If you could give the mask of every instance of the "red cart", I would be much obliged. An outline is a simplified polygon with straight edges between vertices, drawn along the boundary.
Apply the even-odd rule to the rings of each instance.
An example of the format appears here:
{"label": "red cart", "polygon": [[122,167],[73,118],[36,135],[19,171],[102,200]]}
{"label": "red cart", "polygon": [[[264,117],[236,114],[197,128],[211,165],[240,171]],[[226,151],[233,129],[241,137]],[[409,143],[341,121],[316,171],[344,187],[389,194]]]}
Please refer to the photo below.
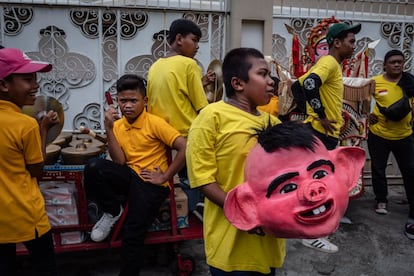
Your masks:
{"label": "red cart", "polygon": [[[62,244],[61,234],[75,231],[90,232],[93,226],[88,220],[88,204],[83,183],[83,172],[84,166],[80,165],[68,165],[66,166],[57,164],[52,166],[45,166],[43,175],[41,181],[71,181],[75,183],[76,187],[76,203],[78,212],[79,224],[75,225],[56,226],[52,227],[55,244],[55,252],[58,253],[76,251],[83,251],[113,248],[117,248],[121,246],[121,230],[126,217],[128,205],[126,206],[125,211],[115,226],[110,237],[106,241],[100,242],[87,241],[75,244]],[[197,218],[189,214],[188,218],[189,222],[189,227],[185,228],[179,228],[177,223],[176,204],[173,181],[171,179],[170,184],[172,188],[169,195],[170,225],[170,229],[166,230],[148,232],[146,240],[146,244],[173,243],[176,257],[177,275],[191,275],[194,269],[195,263],[193,258],[179,253],[178,248],[178,243],[182,241],[198,239],[203,239],[202,224]],[[18,246],[17,255],[24,255],[28,253],[23,246]]]}

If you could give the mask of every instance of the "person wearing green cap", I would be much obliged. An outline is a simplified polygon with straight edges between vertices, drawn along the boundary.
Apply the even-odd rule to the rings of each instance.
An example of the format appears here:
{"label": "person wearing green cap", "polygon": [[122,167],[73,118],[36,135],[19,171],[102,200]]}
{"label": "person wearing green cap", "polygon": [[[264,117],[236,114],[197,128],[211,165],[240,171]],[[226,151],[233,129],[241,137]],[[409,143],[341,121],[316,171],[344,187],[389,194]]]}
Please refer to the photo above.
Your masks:
{"label": "person wearing green cap", "polygon": [[360,24],[353,26],[348,25],[344,23],[337,23],[330,26],[326,36],[326,40],[329,46],[329,54],[320,58],[316,64],[305,74],[299,78],[299,82],[305,94],[307,102],[306,111],[308,116],[305,122],[311,126],[315,133],[324,143],[328,149],[333,149],[337,146],[341,126],[343,122],[342,117],[343,90],[342,69],[341,65],[344,60],[352,57],[355,49],[355,34],[359,32],[361,28]]}
{"label": "person wearing green cap", "polygon": [[[298,79],[298,83],[306,100],[306,109],[307,117],[303,123],[307,123],[314,133],[324,144],[328,150],[332,150],[338,146],[340,130],[343,123],[342,113],[343,95],[342,62],[346,59],[352,57],[355,49],[355,34],[359,33],[362,25],[358,24],[353,26],[343,23],[335,23],[330,26],[326,35],[326,41],[329,47],[329,51],[328,55],[322,56],[310,70]],[[328,253],[333,253],[338,251],[338,247],[330,242],[325,238],[317,239],[303,239],[302,244],[311,248]]]}

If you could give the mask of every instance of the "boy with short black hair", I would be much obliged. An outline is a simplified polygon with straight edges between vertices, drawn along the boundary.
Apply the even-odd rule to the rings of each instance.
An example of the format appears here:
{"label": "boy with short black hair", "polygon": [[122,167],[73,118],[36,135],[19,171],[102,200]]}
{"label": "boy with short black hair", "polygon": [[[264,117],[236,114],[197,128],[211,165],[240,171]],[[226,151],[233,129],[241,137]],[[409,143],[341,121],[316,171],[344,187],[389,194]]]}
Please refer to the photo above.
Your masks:
{"label": "boy with short black hair", "polygon": [[16,243],[23,243],[29,252],[36,275],[58,275],[57,271],[51,227],[45,209],[44,199],[40,191],[37,179],[41,176],[45,159],[47,131],[55,124],[59,122],[58,114],[54,111],[49,111],[41,118],[39,124],[34,118],[22,113],[21,108],[25,105],[34,105],[39,87],[36,77],[36,72],[49,72],[52,68],[52,64],[32,60],[19,49],[11,48],[2,48],[0,53],[0,180],[0,271],[2,275],[16,275]]}
{"label": "boy with short black hair", "polygon": [[170,28],[167,39],[168,39],[168,42],[171,46],[175,43],[177,35],[181,35],[185,37],[189,34],[193,34],[200,39],[202,35],[200,28],[192,21],[185,19],[177,19],[171,23]]}
{"label": "boy with short black hair", "polygon": [[[157,214],[160,207],[168,196],[170,189],[168,181],[183,167],[185,160],[186,139],[180,136],[179,132],[161,118],[146,112],[147,99],[144,79],[135,75],[124,75],[117,82],[117,102],[123,116],[120,118],[118,112],[111,105],[105,114],[105,127],[109,151],[112,161],[96,158],[89,161],[85,168],[85,185],[88,195],[96,198],[104,213],[102,217],[94,226],[91,233],[91,239],[95,241],[103,241],[109,234],[111,229],[123,212],[122,202],[118,199],[126,196],[128,203],[128,212],[123,232],[121,253],[122,261],[122,267],[119,275],[138,275],[144,258],[144,242],[146,234]],[[167,147],[174,148],[177,152],[172,162],[168,164],[166,152]]]}
{"label": "boy with short black hair", "polygon": [[273,81],[270,76],[270,69],[262,53],[255,49],[249,48],[238,48],[230,51],[226,56],[223,62],[223,79],[226,90],[227,100],[210,104],[202,110],[190,128],[186,155],[190,182],[192,187],[201,189],[205,196],[204,223],[204,235],[207,263],[210,267],[211,275],[275,275],[275,268],[282,266],[285,255],[285,240],[275,238],[265,234],[259,229],[254,233],[247,232],[236,229],[225,217],[222,209],[227,192],[244,181],[244,164],[249,151],[257,142],[255,135],[255,130],[264,128],[270,124],[281,123],[277,118],[267,113],[257,110],[257,106],[267,104],[273,95]]}
{"label": "boy with short black hair", "polygon": [[[168,40],[170,47],[168,55],[160,58],[152,65],[148,73],[148,112],[156,115],[164,119],[181,133],[184,138],[187,137],[189,128],[201,109],[208,105],[208,103],[203,86],[214,80],[214,76],[208,74],[203,78],[201,69],[194,58],[199,47],[198,43],[202,35],[201,30],[193,21],[181,18],[172,22],[169,29]],[[200,200],[200,193],[196,190],[189,190],[189,187],[186,166],[179,173],[180,180],[188,197],[190,212],[195,211],[197,202]]]}
{"label": "boy with short black hair", "polygon": [[190,20],[184,19],[177,19],[171,23],[168,36],[168,40],[170,47],[168,55],[164,58],[159,58],[151,67],[148,73],[148,112],[152,113],[163,118],[180,132],[183,137],[187,137],[190,126],[192,122],[200,110],[208,104],[203,87],[201,70],[194,58],[199,47],[198,44],[201,37],[201,30],[195,23]]}
{"label": "boy with short black hair", "polygon": [[359,24],[353,26],[343,23],[335,23],[329,27],[326,37],[326,40],[329,46],[329,54],[320,58],[314,66],[305,74],[299,78],[299,82],[304,92],[307,103],[306,109],[308,116],[304,122],[310,125],[313,130],[315,135],[322,141],[329,150],[334,149],[338,145],[340,129],[343,123],[342,113],[343,95],[342,62],[353,55],[356,41],[355,36],[361,29],[361,25]]}

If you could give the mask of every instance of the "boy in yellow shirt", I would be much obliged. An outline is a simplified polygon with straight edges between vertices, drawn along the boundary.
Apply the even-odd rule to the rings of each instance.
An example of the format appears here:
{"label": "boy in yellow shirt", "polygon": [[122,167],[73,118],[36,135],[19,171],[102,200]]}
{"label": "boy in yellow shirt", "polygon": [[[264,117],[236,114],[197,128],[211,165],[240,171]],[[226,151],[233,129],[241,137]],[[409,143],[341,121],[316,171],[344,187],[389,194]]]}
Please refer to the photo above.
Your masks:
{"label": "boy in yellow shirt", "polygon": [[44,200],[39,188],[37,178],[41,176],[46,152],[46,139],[49,128],[60,121],[55,111],[50,111],[40,119],[40,126],[36,119],[22,113],[21,108],[25,105],[34,105],[39,87],[36,77],[36,72],[49,72],[52,68],[51,64],[32,60],[17,48],[2,48],[0,54],[0,181],[0,275],[16,275],[16,243],[23,243],[28,250],[35,270],[38,275],[57,275],[54,247],[51,229],[45,208]]}
{"label": "boy in yellow shirt", "polygon": [[[184,138],[187,138],[189,128],[201,109],[208,105],[208,102],[202,85],[206,85],[215,78],[209,73],[203,77],[201,69],[194,58],[199,48],[199,41],[202,35],[201,30],[193,21],[181,18],[172,22],[170,26],[168,35],[169,51],[167,56],[159,58],[151,67],[148,73],[148,112],[156,115],[164,119],[181,133]],[[183,189],[188,197],[189,212],[196,211],[196,205],[201,199],[200,193],[196,190],[190,190],[188,181],[187,168],[185,167],[178,173]]]}
{"label": "boy in yellow shirt", "polygon": [[[123,232],[121,253],[122,263],[120,275],[138,275],[143,261],[145,236],[156,216],[161,205],[167,197],[170,189],[168,182],[184,165],[185,159],[186,139],[181,136],[179,132],[161,118],[146,112],[147,98],[144,78],[134,75],[124,75],[117,82],[117,102],[123,116],[120,118],[118,112],[111,106],[105,114],[105,127],[109,151],[112,161],[98,158],[90,160],[85,168],[85,186],[89,197],[94,197],[104,213],[100,220],[94,225],[91,234],[91,239],[98,242],[104,240],[109,234],[112,227],[119,218],[123,211],[122,202],[119,198],[126,198],[128,202],[128,212]],[[173,161],[168,165],[166,151],[167,147],[174,148],[177,152]]]}
{"label": "boy in yellow shirt", "polygon": [[237,271],[237,275],[274,275],[276,268],[282,266],[285,255],[285,240],[272,237],[268,235],[262,236],[238,230],[226,219],[222,208],[227,192],[244,181],[244,165],[248,152],[258,142],[254,136],[256,129],[261,129],[270,124],[281,123],[277,118],[267,113],[257,110],[257,106],[267,104],[273,94],[273,81],[270,76],[270,71],[262,53],[255,49],[249,48],[238,48],[229,52],[226,56],[223,63],[223,77],[228,99],[210,104],[202,110],[193,123],[189,132],[186,156],[188,168],[189,178],[192,188],[199,188],[205,196],[205,205],[203,226],[207,263],[210,267],[211,275],[215,276]]}

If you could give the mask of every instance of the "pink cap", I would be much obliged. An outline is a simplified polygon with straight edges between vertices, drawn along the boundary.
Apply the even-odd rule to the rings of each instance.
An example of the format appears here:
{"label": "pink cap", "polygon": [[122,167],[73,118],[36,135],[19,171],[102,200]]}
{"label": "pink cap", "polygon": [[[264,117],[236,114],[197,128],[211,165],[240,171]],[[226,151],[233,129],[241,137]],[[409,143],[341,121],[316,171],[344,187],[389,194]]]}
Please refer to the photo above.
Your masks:
{"label": "pink cap", "polygon": [[52,65],[50,63],[38,61],[31,60],[27,55],[20,50],[15,48],[4,48],[0,50],[0,79],[3,79],[11,74],[19,74],[41,72],[48,72],[52,69]]}

